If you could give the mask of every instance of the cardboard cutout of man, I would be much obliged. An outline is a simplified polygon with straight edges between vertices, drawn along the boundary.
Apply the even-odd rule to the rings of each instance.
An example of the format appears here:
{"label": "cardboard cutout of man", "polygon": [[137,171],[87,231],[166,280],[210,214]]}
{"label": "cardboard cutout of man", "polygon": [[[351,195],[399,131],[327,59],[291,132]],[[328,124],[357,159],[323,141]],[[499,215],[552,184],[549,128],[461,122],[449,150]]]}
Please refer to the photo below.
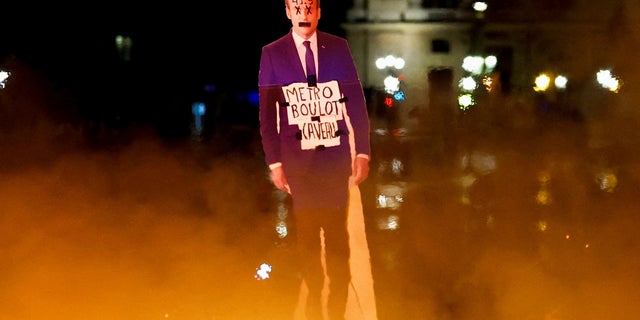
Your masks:
{"label": "cardboard cutout of man", "polygon": [[[370,134],[369,120],[362,86],[346,39],[317,30],[321,12],[319,0],[285,0],[285,11],[292,24],[290,32],[262,48],[259,73],[260,117],[260,130],[265,159],[270,169],[271,180],[277,188],[290,194],[295,225],[294,235],[301,275],[309,290],[306,313],[308,319],[323,319],[321,293],[324,283],[324,274],[321,262],[321,229],[324,235],[326,267],[329,283],[328,312],[330,319],[344,319],[345,310],[350,280],[349,261],[350,252],[347,219],[350,186],[359,184],[367,178],[369,172]],[[314,54],[316,70],[307,70],[305,58],[306,49],[303,43],[307,39]]]}

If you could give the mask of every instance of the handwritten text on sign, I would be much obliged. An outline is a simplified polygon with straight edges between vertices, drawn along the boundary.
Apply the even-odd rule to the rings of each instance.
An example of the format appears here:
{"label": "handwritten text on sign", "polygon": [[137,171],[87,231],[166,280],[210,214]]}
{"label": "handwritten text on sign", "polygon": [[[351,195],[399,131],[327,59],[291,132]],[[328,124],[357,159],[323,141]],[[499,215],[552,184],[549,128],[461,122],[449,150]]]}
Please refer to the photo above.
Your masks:
{"label": "handwritten text on sign", "polygon": [[324,83],[318,83],[316,87],[310,87],[305,83],[294,83],[282,88],[285,100],[289,103],[287,110],[289,124],[298,126],[302,133],[301,146],[301,150],[310,150],[322,145],[325,147],[336,146],[340,144],[340,137],[336,135],[338,128],[338,121],[343,119],[343,102],[340,103],[341,95],[338,83],[336,80]]}

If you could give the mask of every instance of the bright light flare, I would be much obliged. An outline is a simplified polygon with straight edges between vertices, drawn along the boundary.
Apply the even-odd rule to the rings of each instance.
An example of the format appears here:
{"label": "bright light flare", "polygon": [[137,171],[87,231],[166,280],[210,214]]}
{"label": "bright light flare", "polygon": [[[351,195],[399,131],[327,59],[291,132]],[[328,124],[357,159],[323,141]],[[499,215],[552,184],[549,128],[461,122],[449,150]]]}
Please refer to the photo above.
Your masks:
{"label": "bright light flare", "polygon": [[473,8],[475,11],[482,12],[486,11],[488,9],[488,5],[486,2],[482,1],[477,1],[473,3]]}
{"label": "bright light flare", "polygon": [[566,89],[568,81],[568,79],[567,77],[562,75],[557,75],[554,81],[555,88],[563,90]]}
{"label": "bright light flare", "polygon": [[541,74],[535,78],[535,82],[534,90],[537,92],[545,91],[549,88],[551,81],[551,77],[546,74],[542,73],[544,74]]}
{"label": "bright light flare", "polygon": [[389,55],[383,58],[378,58],[375,63],[377,68],[381,70],[388,68],[394,68],[399,70],[404,68],[405,64],[405,62],[403,58],[396,57],[392,55]]}
{"label": "bright light flare", "polygon": [[493,55],[490,55],[484,58],[484,64],[488,72],[492,71],[496,66],[498,62],[497,57]]}
{"label": "bright light flare", "polygon": [[462,68],[466,71],[474,75],[480,75],[484,73],[489,73],[493,71],[497,64],[497,57],[493,55],[490,55],[486,57],[478,56],[468,56],[463,59]]}
{"label": "bright light flare", "polygon": [[610,70],[601,70],[597,72],[596,77],[597,82],[604,88],[613,92],[617,93],[621,87],[621,83],[618,77],[614,76]]}
{"label": "bright light flare", "polygon": [[473,96],[470,94],[463,94],[458,97],[458,103],[461,110],[467,110],[472,106],[476,103],[475,102]]}
{"label": "bright light flare", "polygon": [[468,56],[463,59],[463,61],[462,68],[466,71],[476,75],[478,75],[482,73],[484,64],[484,58],[480,56]]}
{"label": "bright light flare", "polygon": [[6,84],[6,80],[8,79],[11,74],[10,72],[2,70],[0,70],[0,89],[4,88]]}
{"label": "bright light flare", "polygon": [[474,78],[470,76],[466,76],[468,77],[463,77],[459,82],[459,87],[463,90],[467,92],[470,92],[476,89],[478,85]]}
{"label": "bright light flare", "polygon": [[257,270],[255,276],[254,274],[254,278],[257,280],[265,280],[271,277],[269,275],[272,270],[272,266],[266,263],[262,263],[256,270]]}
{"label": "bright light flare", "polygon": [[392,94],[399,90],[399,86],[400,82],[398,78],[392,76],[388,76],[384,79],[384,83],[385,91]]}

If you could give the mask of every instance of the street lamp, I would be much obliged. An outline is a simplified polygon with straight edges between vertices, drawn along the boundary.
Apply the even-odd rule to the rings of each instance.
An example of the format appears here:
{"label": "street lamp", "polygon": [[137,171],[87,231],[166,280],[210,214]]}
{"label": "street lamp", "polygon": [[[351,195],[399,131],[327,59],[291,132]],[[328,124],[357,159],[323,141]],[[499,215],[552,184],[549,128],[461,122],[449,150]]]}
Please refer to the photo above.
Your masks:
{"label": "street lamp", "polygon": [[380,70],[387,70],[389,74],[383,81],[385,92],[393,94],[399,90],[400,80],[396,73],[393,69],[398,70],[402,70],[405,65],[404,59],[390,55],[385,56],[377,59],[375,63],[377,68]]}
{"label": "street lamp", "polygon": [[400,70],[404,68],[405,64],[405,62],[403,58],[396,57],[392,55],[387,55],[386,57],[382,57],[377,59],[375,63],[376,63],[376,67],[380,70],[382,70],[388,68],[394,68]]}
{"label": "street lamp", "polygon": [[614,76],[611,70],[599,70],[596,75],[596,79],[599,84],[604,88],[616,93],[620,90],[621,83],[618,77]]}
{"label": "street lamp", "polygon": [[488,5],[486,2],[482,1],[475,1],[472,6],[476,13],[476,17],[479,18],[484,18],[484,12],[488,9]]}
{"label": "street lamp", "polygon": [[[547,91],[552,87],[552,82],[555,89],[562,91],[567,88],[568,79],[565,75],[559,74],[554,76],[546,73],[541,73],[535,78],[534,82],[535,86],[533,87],[534,91],[539,92]],[[553,82],[552,81],[553,77]]]}
{"label": "street lamp", "polygon": [[[475,55],[465,56],[462,63],[462,67],[468,74],[461,79],[459,83],[459,86],[462,91],[458,98],[458,103],[461,110],[466,110],[475,104],[474,92],[479,88],[478,83],[482,83],[486,92],[491,92],[494,86],[494,82],[491,75],[498,63],[497,57],[493,55],[483,56]],[[481,82],[476,79],[481,77]]]}
{"label": "street lamp", "polygon": [[[402,70],[405,65],[405,59],[391,55],[386,55],[388,56],[378,58],[375,62],[376,67],[380,70],[386,70],[388,75],[384,78],[383,83],[385,92],[393,96],[391,98],[397,101],[402,101],[405,97],[404,92],[400,91],[401,77],[397,73],[398,70]],[[389,101],[385,103],[389,106],[393,102]]]}

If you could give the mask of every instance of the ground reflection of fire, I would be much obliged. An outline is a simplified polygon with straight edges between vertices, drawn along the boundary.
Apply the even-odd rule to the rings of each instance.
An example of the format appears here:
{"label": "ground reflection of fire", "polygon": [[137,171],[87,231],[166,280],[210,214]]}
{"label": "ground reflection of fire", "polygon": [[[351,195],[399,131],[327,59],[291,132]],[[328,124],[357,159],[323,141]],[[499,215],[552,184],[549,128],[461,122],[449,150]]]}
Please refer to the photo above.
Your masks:
{"label": "ground reflection of fire", "polygon": [[[271,203],[273,189],[264,178],[262,158],[242,152],[212,153],[187,146],[168,146],[151,134],[138,135],[113,149],[83,145],[82,131],[60,126],[48,118],[31,119],[35,112],[54,95],[39,76],[32,79],[15,71],[0,95],[2,115],[0,185],[0,272],[0,306],[6,319],[287,319],[299,297],[297,283],[284,262],[288,253],[280,203]],[[470,166],[454,168],[430,161],[424,145],[377,150],[376,158],[389,153],[385,180],[374,177],[363,188],[367,232],[379,319],[528,319],[557,320],[634,319],[640,311],[635,303],[640,297],[640,243],[635,235],[638,227],[638,158],[629,146],[637,146],[626,121],[609,120],[585,124],[610,142],[612,137],[620,140],[597,149],[578,149],[571,139],[594,133],[570,128],[548,128],[544,136],[511,137],[510,143],[484,137],[471,146],[460,143],[457,156],[490,150],[477,160],[495,170]],[[269,277],[257,282],[256,267],[269,263]],[[16,82],[28,86],[29,100],[11,90]],[[602,127],[627,129],[619,138]],[[395,176],[393,168],[402,168],[403,175]]]}

